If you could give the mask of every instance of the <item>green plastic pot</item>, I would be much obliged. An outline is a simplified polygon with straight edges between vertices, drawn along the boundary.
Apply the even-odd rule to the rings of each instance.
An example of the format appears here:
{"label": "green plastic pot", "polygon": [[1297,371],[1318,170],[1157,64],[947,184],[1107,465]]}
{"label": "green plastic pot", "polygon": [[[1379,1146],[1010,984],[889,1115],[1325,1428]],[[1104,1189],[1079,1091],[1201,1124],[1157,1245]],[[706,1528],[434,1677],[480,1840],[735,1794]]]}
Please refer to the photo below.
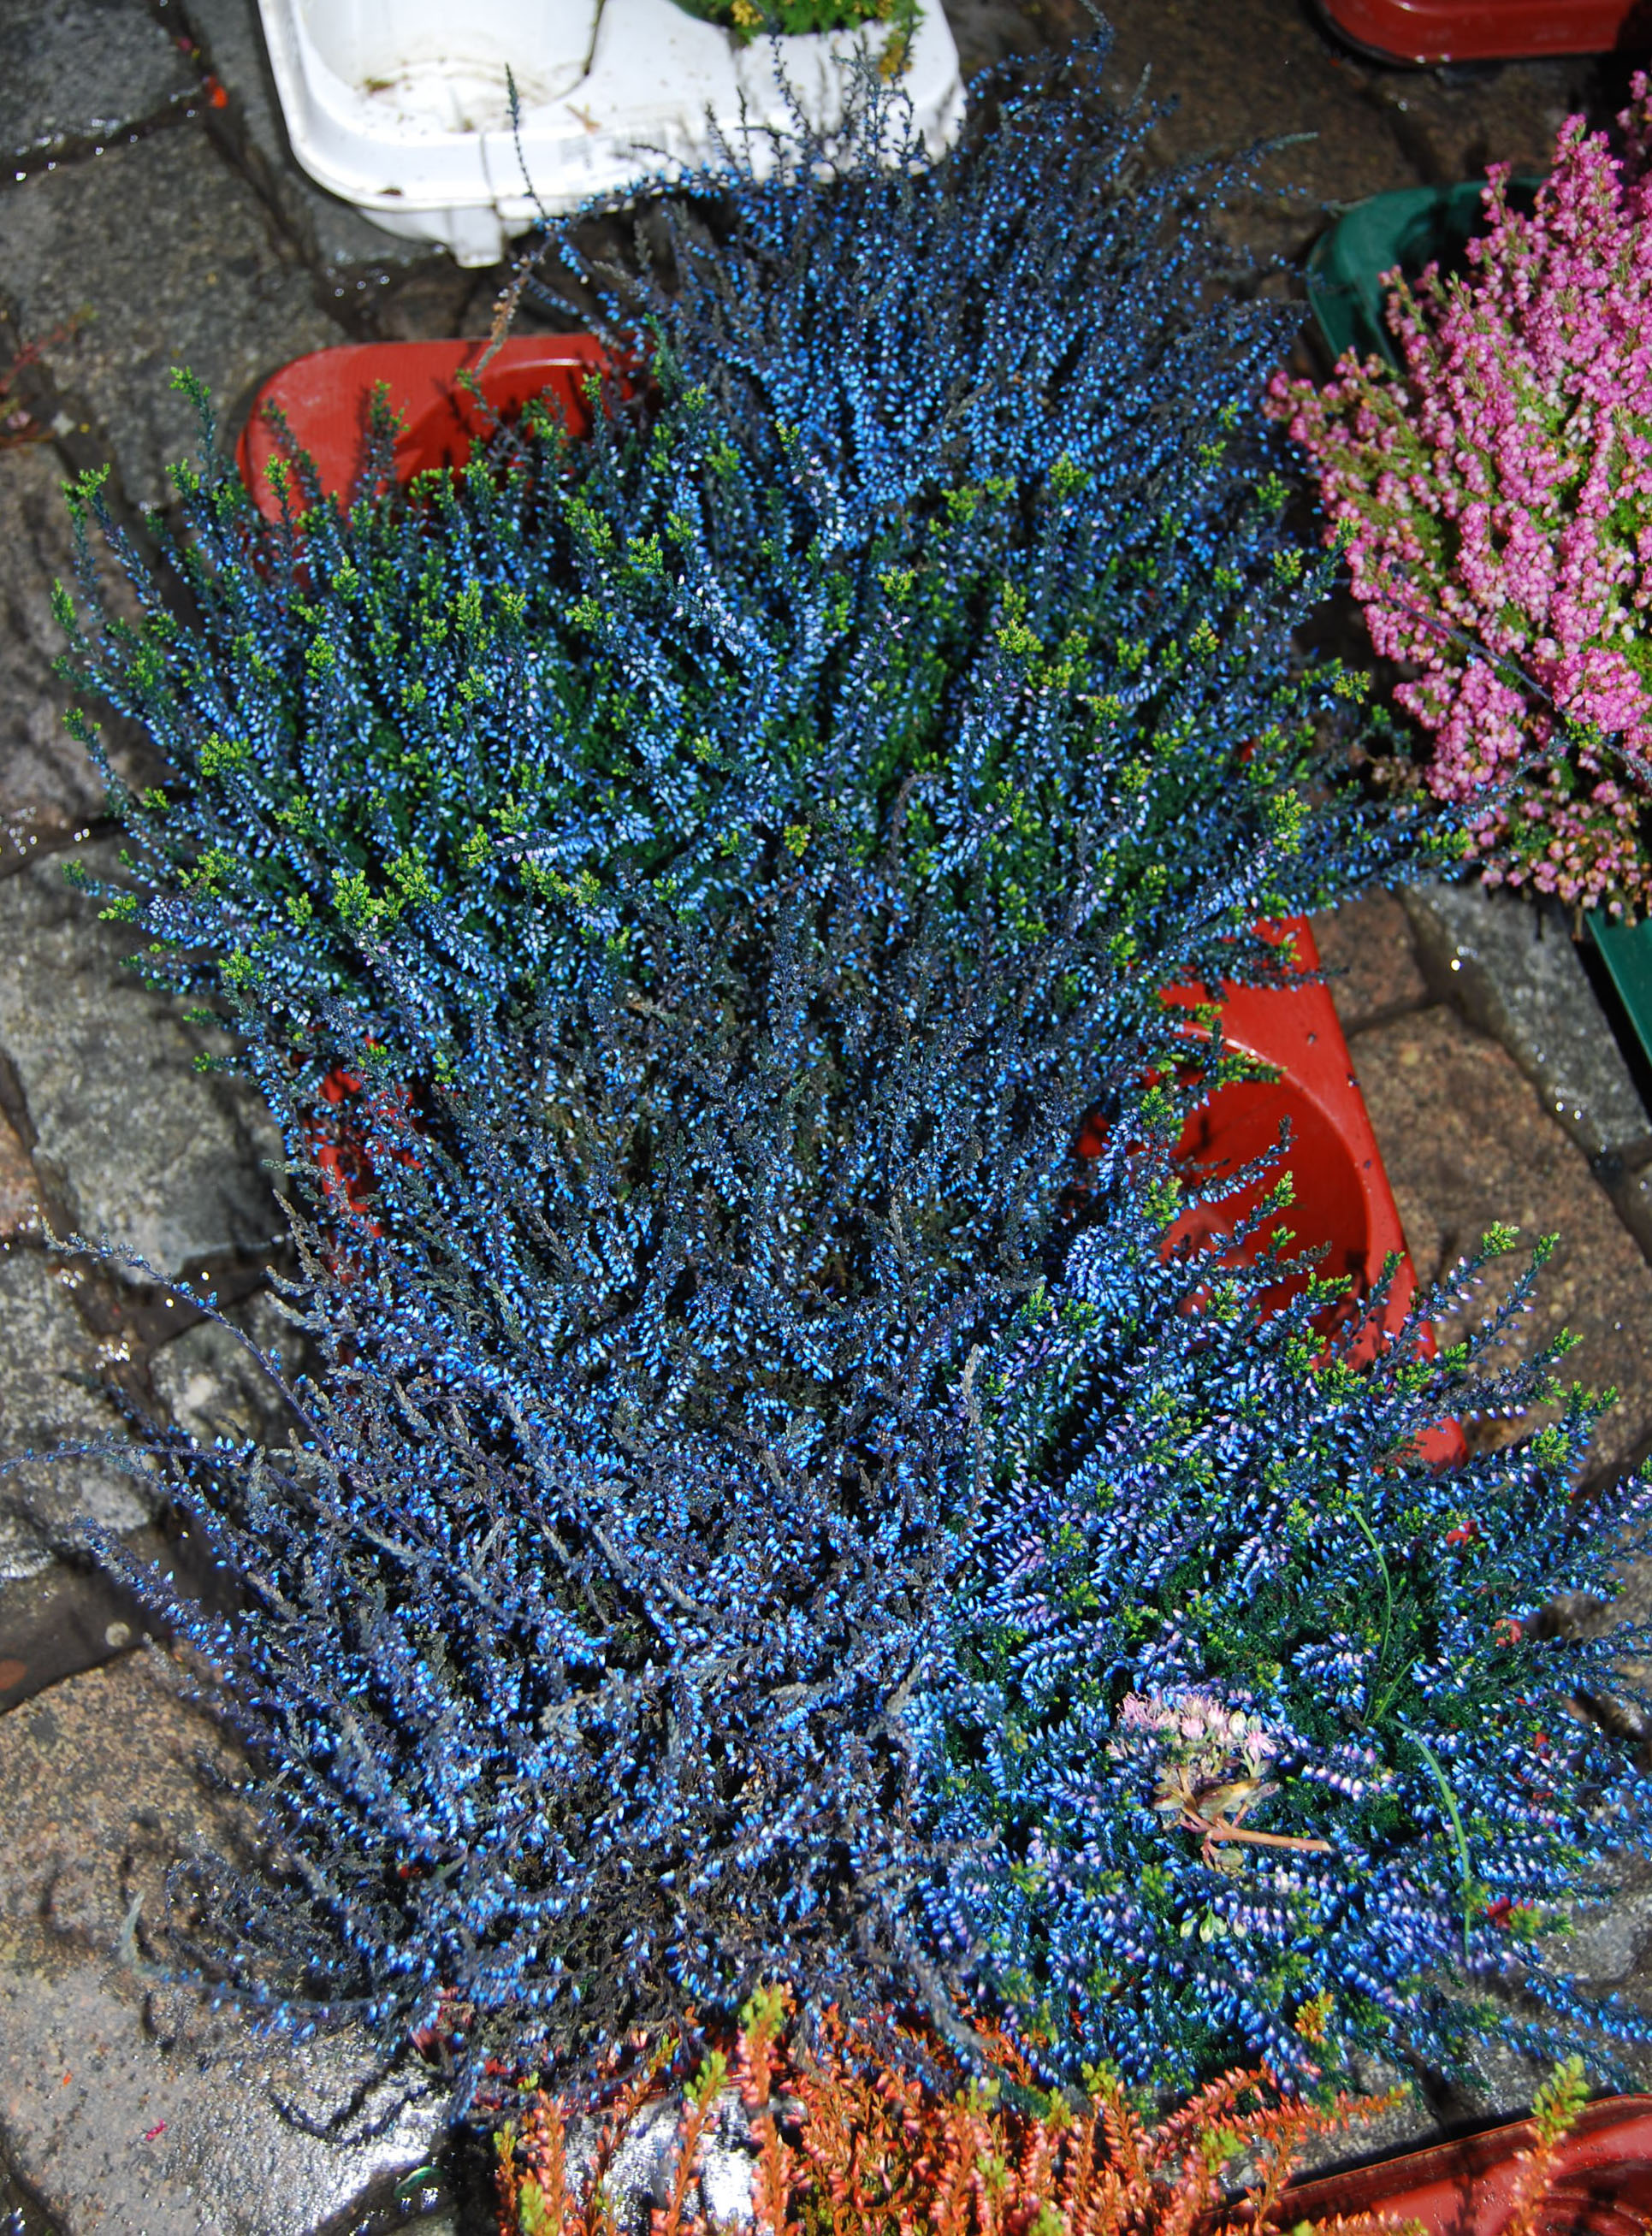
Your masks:
{"label": "green plastic pot", "polygon": [[[1383,317],[1385,292],[1381,277],[1397,267],[1412,282],[1432,262],[1449,272],[1466,269],[1466,245],[1484,230],[1483,181],[1467,181],[1448,187],[1399,189],[1372,197],[1345,209],[1311,251],[1306,270],[1308,299],[1318,330],[1333,361],[1352,347],[1363,357],[1377,353],[1399,371],[1399,357]],[[1542,177],[1527,174],[1510,181],[1510,199],[1515,207],[1530,210]]]}
{"label": "green plastic pot", "polygon": [[1590,911],[1584,919],[1586,930],[1600,954],[1648,1062],[1652,1065],[1652,919],[1629,925],[1600,911]]}
{"label": "green plastic pot", "polygon": [[[1431,262],[1448,271],[1466,269],[1466,245],[1483,230],[1483,181],[1465,181],[1449,187],[1401,189],[1370,198],[1343,211],[1310,252],[1306,271],[1307,297],[1320,336],[1333,360],[1353,348],[1362,358],[1377,353],[1398,372],[1399,356],[1382,316],[1387,293],[1382,277],[1396,269],[1413,282]],[[1598,949],[1648,1062],[1652,1063],[1652,919],[1629,926],[1593,911],[1584,917],[1586,933]],[[1510,203],[1529,212],[1543,179],[1527,174],[1510,181]]]}

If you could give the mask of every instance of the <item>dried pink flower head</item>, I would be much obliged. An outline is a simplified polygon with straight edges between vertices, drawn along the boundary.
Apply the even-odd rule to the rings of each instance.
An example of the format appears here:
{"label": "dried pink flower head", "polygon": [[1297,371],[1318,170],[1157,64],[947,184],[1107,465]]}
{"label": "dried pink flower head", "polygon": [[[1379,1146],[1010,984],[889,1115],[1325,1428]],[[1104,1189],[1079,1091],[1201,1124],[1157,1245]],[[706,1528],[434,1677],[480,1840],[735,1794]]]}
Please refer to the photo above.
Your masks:
{"label": "dried pink flower head", "polygon": [[1175,1762],[1196,1778],[1221,1779],[1242,1764],[1251,1776],[1258,1775],[1262,1763],[1279,1755],[1280,1745],[1252,1709],[1231,1707],[1206,1688],[1127,1695],[1119,1709],[1116,1731],[1109,1749],[1117,1758]]}
{"label": "dried pink flower head", "polygon": [[[1426,782],[1441,800],[1487,803],[1469,832],[1486,882],[1529,885],[1577,905],[1640,913],[1652,906],[1652,864],[1638,832],[1652,786],[1652,105],[1645,75],[1635,76],[1622,161],[1576,116],[1560,130],[1554,168],[1528,218],[1508,206],[1508,166],[1491,167],[1484,195],[1488,232],[1469,247],[1470,272],[1445,280],[1432,266],[1412,290],[1397,279],[1387,316],[1404,357],[1403,374],[1345,356],[1326,388],[1275,375],[1267,405],[1313,461],[1330,541],[1346,537],[1353,581],[1375,651],[1412,670],[1393,695],[1432,740]],[[1518,667],[1537,691],[1468,651],[1464,637]]]}
{"label": "dried pink flower head", "polygon": [[1245,1870],[1242,1851],[1262,1849],[1328,1853],[1328,1843],[1317,1838],[1258,1831],[1247,1819],[1280,1789],[1263,1775],[1263,1766],[1284,1752],[1282,1741],[1250,1708],[1232,1705],[1206,1688],[1128,1695],[1121,1705],[1109,1753],[1152,1777],[1152,1792],[1147,1807],[1198,1839],[1202,1861],[1231,1877]]}

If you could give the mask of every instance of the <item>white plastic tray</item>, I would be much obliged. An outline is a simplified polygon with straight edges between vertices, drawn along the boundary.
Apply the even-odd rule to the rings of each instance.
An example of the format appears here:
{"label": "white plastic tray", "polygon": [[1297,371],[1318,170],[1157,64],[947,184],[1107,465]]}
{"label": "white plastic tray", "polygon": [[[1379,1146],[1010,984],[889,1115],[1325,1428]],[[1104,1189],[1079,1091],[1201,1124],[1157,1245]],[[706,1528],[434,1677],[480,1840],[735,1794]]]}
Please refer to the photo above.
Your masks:
{"label": "white plastic tray", "polygon": [[[767,38],[739,48],[727,32],[666,0],[259,0],[273,70],[294,155],[311,177],[393,233],[444,243],[462,265],[487,265],[503,256],[507,235],[530,228],[536,216],[510,128],[506,70],[513,74],[521,102],[521,154],[541,204],[552,212],[708,152],[708,111],[726,133],[738,130],[742,97],[753,124],[783,124],[787,115]],[[957,132],[964,108],[956,49],[938,0],[924,0],[903,84],[927,144],[938,154]],[[779,41],[780,69],[813,119],[831,122],[842,99],[837,55],[869,36],[875,50],[886,34],[876,24],[861,32],[793,36]]]}

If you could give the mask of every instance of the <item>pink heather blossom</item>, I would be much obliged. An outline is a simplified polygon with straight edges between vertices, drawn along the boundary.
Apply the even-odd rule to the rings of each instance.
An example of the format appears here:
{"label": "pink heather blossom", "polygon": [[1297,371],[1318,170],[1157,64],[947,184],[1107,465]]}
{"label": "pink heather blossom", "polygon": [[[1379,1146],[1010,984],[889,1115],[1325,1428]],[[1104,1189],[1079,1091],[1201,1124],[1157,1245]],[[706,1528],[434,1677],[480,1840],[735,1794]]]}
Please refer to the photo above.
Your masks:
{"label": "pink heather blossom", "polygon": [[[1440,800],[1488,803],[1469,831],[1486,883],[1527,886],[1574,904],[1638,915],[1652,910],[1652,861],[1639,830],[1652,788],[1652,98],[1646,76],[1635,76],[1622,161],[1575,116],[1559,132],[1554,168],[1529,219],[1508,207],[1508,166],[1491,168],[1484,197],[1489,231],[1469,247],[1469,273],[1444,280],[1432,266],[1413,291],[1395,275],[1386,317],[1404,355],[1403,374],[1347,354],[1324,390],[1276,374],[1267,405],[1313,461],[1326,520],[1326,542],[1346,537],[1352,579],[1375,652],[1411,669],[1394,697],[1432,741],[1425,782]],[[1523,671],[1488,665],[1463,639]]]}

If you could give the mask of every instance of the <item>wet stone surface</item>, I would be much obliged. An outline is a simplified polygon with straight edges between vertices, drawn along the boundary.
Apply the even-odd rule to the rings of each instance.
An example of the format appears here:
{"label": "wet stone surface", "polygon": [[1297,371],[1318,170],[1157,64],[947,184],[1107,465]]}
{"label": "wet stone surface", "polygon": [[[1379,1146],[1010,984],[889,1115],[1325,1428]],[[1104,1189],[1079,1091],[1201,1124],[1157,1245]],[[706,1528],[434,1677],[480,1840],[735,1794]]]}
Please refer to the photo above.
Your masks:
{"label": "wet stone surface", "polygon": [[[1555,134],[1566,115],[1585,108],[1606,109],[1627,100],[1627,69],[1606,58],[1559,57],[1517,68],[1483,64],[1413,71],[1368,70],[1368,97],[1385,116],[1393,135],[1412,163],[1421,183],[1444,185],[1481,174],[1491,161],[1509,161],[1518,174],[1536,174],[1549,168]],[[1615,72],[1622,91],[1613,89]]]}
{"label": "wet stone surface", "polygon": [[136,504],[165,501],[164,465],[199,449],[198,422],[189,400],[169,385],[174,368],[187,366],[207,385],[227,431],[237,430],[257,383],[293,357],[346,338],[316,306],[314,281],[294,248],[280,238],[253,187],[222,161],[198,122],[0,190],[0,238],[4,240],[4,280],[24,336],[42,342],[45,358],[61,385],[82,395],[112,443],[125,493]]}
{"label": "wet stone surface", "polygon": [[[35,1170],[57,1206],[57,1215],[94,1243],[107,1238],[134,1249],[162,1273],[179,1274],[192,1258],[263,1247],[280,1230],[280,1216],[261,1160],[279,1156],[279,1136],[253,1093],[236,1082],[196,1071],[194,1061],[204,1044],[173,1004],[121,965],[136,943],[119,927],[99,921],[96,902],[63,882],[62,857],[38,857],[0,885],[0,1043],[26,1108]],[[116,849],[110,844],[85,846],[80,856],[94,875],[113,869]]]}
{"label": "wet stone surface", "polygon": [[1652,1123],[1610,1031],[1605,1026],[1563,916],[1519,897],[1471,884],[1419,886],[1406,894],[1405,904],[1424,974],[1435,995],[1448,999],[1507,1049],[1567,1132],[1589,1157],[1643,1142]]}
{"label": "wet stone surface", "polygon": [[[1214,9],[1206,0],[1111,0],[1105,11],[1116,33],[1106,79],[1115,98],[1129,97],[1149,69],[1149,99],[1175,98],[1178,109],[1154,135],[1154,150],[1180,160],[1298,134],[1311,136],[1265,159],[1255,187],[1235,200],[1228,233],[1260,257],[1300,255],[1323,227],[1328,209],[1376,193],[1471,174],[1489,161],[1538,159],[1563,115],[1594,94],[1599,69],[1589,60],[1529,63],[1501,71],[1457,74],[1384,69],[1326,35],[1306,6],[1249,4]],[[1051,30],[1084,36],[1089,21],[1079,0],[1041,0],[1042,20]]]}
{"label": "wet stone surface", "polygon": [[1399,898],[1379,891],[1312,917],[1311,927],[1344,1034],[1352,1039],[1373,1024],[1427,1004],[1432,997],[1412,948],[1408,920]]}
{"label": "wet stone surface", "polygon": [[323,190],[300,170],[292,154],[268,61],[256,0],[186,0],[186,18],[203,56],[227,96],[222,115],[227,144],[291,233],[332,280],[336,299],[362,297],[370,316],[385,278],[381,270],[430,263],[452,270],[451,260],[428,241],[403,238],[378,225],[353,206]]}
{"label": "wet stone surface", "polygon": [[168,1864],[201,1841],[240,1854],[247,1832],[233,1794],[208,1798],[193,1766],[201,1750],[234,1777],[238,1759],[204,1715],[181,1698],[178,1672],[151,1649],[75,1678],[0,1720],[0,2154],[65,2236],[297,2236],[359,2225],[429,2154],[441,2106],[419,2071],[378,2081],[365,2043],[347,2035],[297,2053],[256,2042],[239,2023],[184,1993],[157,1987],[142,1969],[167,1956],[164,1881]]}
{"label": "wet stone surface", "polygon": [[[97,1344],[75,1307],[75,1289],[84,1277],[76,1268],[58,1264],[36,1249],[18,1246],[0,1253],[0,1459],[10,1461],[24,1451],[45,1452],[63,1444],[125,1437],[119,1411],[97,1388],[102,1365]],[[18,1578],[44,1569],[82,1519],[126,1532],[152,1519],[156,1502],[145,1483],[100,1457],[31,1460],[0,1476],[0,1578]]]}
{"label": "wet stone surface", "polygon": [[0,76],[0,156],[34,161],[61,148],[107,143],[174,110],[195,95],[200,78],[176,39],[144,0],[56,0],[48,8],[36,0],[0,0],[0,50],[5,63]]}
{"label": "wet stone surface", "polygon": [[[38,851],[62,845],[102,812],[102,786],[87,754],[63,727],[70,691],[52,670],[66,648],[50,605],[54,582],[72,580],[74,555],[69,514],[63,499],[64,466],[53,444],[41,441],[0,451],[0,878]],[[107,714],[101,726],[117,768],[128,780],[142,786],[160,774],[159,757]],[[111,585],[111,610],[129,615],[131,602]]]}
{"label": "wet stone surface", "polygon": [[[13,1710],[39,1693],[132,1648],[151,1633],[151,1618],[139,1600],[92,1561],[67,1557],[21,1579],[0,1582],[0,1709]],[[165,1566],[169,1545],[161,1531],[146,1527],[127,1534],[124,1542],[136,1557]]]}
{"label": "wet stone surface", "polygon": [[[1419,1277],[1430,1283],[1473,1250],[1496,1221],[1518,1227],[1526,1243],[1557,1233],[1560,1241],[1541,1279],[1534,1305],[1510,1332],[1510,1356],[1529,1356],[1567,1326],[1582,1340],[1560,1369],[1564,1379],[1620,1391],[1620,1403],[1598,1430],[1592,1458],[1601,1467],[1630,1454],[1652,1421],[1652,1270],[1575,1145],[1504,1049],[1442,1005],[1361,1033],[1354,1045],[1355,1065]],[[1507,1258],[1493,1267],[1470,1318],[1478,1325],[1491,1301],[1506,1292],[1517,1260]],[[1500,1443],[1536,1422],[1481,1424],[1478,1433]],[[1465,1326],[1447,1321],[1441,1338],[1455,1342]]]}
{"label": "wet stone surface", "polygon": [[37,1230],[41,1216],[36,1184],[30,1159],[16,1129],[10,1121],[0,1117],[0,1243],[9,1243],[20,1236]]}
{"label": "wet stone surface", "polygon": [[[0,1463],[23,1450],[48,1452],[66,1442],[126,1438],[125,1405],[207,1446],[220,1440],[286,1447],[304,1427],[264,1364],[237,1337],[244,1334],[292,1384],[314,1363],[304,1333],[284,1317],[251,1263],[221,1265],[211,1277],[223,1299],[221,1321],[200,1313],[177,1295],[130,1287],[86,1259],[66,1260],[37,1246],[0,1256],[0,1339],[27,1346],[23,1370],[0,1384]],[[229,1613],[237,1591],[147,1475],[128,1475],[115,1459],[82,1455],[30,1462],[0,1479],[0,1710],[135,1643],[155,1627],[152,1610],[85,1547],[79,1525],[94,1519],[116,1532],[134,1560],[175,1577],[184,1595]]]}
{"label": "wet stone surface", "polygon": [[298,1422],[264,1366],[232,1330],[238,1328],[265,1357],[274,1361],[290,1382],[306,1360],[302,1333],[286,1319],[268,1294],[258,1294],[230,1315],[231,1327],[205,1318],[152,1355],[149,1371],[155,1392],[174,1424],[205,1445],[220,1439],[282,1446]]}

